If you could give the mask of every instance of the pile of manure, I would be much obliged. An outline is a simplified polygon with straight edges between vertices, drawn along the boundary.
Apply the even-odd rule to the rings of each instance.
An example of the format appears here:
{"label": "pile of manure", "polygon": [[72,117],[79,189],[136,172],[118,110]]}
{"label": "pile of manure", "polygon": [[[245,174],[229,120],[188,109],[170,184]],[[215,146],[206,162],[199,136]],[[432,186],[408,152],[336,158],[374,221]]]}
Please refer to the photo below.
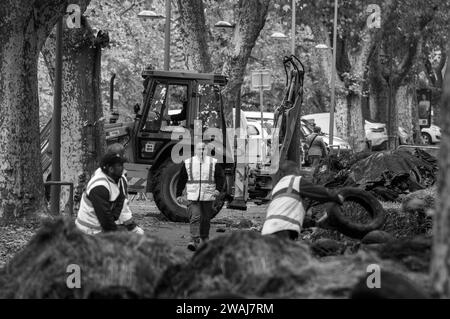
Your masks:
{"label": "pile of manure", "polygon": [[169,246],[160,240],[151,237],[138,235],[127,232],[108,233],[95,236],[87,236],[76,229],[72,220],[58,219],[54,221],[47,221],[39,231],[22,250],[13,257],[0,272],[0,298],[110,298],[150,298],[153,294],[155,285],[160,276],[168,266],[184,261],[179,254],[171,250]]}
{"label": "pile of manure", "polygon": [[162,276],[155,290],[155,298],[207,298],[212,295],[235,295],[247,298],[348,298],[361,276],[368,275],[367,267],[372,264],[377,264],[384,269],[405,270],[405,268],[386,260],[382,260],[373,254],[362,251],[350,256],[336,256],[323,258],[319,260],[313,257],[308,246],[299,242],[293,242],[279,239],[273,236],[262,236],[256,232],[246,231],[236,231],[217,237],[206,244],[197,251],[189,262],[169,267]]}

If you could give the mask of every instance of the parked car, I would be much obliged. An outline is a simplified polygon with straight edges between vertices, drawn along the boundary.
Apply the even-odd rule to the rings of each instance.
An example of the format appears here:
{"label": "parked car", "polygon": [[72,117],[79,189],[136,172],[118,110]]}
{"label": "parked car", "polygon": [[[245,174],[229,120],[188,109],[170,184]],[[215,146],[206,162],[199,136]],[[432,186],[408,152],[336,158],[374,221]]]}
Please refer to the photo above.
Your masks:
{"label": "parked car", "polygon": [[[366,136],[367,140],[371,142],[373,150],[383,150],[387,149],[387,143],[388,141],[386,124],[380,123],[375,123],[366,121],[365,128]],[[439,143],[441,138],[441,131],[439,127],[435,125],[431,125],[430,128],[423,128],[421,131],[421,135],[423,143],[429,145]],[[403,127],[399,127],[398,132],[399,141],[400,145],[404,145],[408,144],[411,137],[411,133],[407,132]]]}
{"label": "parked car", "polygon": [[423,128],[421,131],[422,142],[425,144],[430,145],[438,143],[440,143],[441,139],[441,129],[437,126],[433,124],[428,128]]}
{"label": "parked car", "polygon": [[[388,137],[386,124],[382,123],[376,123],[365,120],[365,127],[366,139],[371,142],[372,149],[376,151],[383,150],[387,149],[388,143]],[[404,145],[409,144],[409,139],[412,135],[403,128],[399,126],[398,131],[399,144]]]}
{"label": "parked car", "polygon": [[271,136],[267,129],[261,127],[261,122],[250,119],[247,119],[247,133],[249,140],[249,160],[250,166],[254,165],[257,163],[270,163],[270,142]]}

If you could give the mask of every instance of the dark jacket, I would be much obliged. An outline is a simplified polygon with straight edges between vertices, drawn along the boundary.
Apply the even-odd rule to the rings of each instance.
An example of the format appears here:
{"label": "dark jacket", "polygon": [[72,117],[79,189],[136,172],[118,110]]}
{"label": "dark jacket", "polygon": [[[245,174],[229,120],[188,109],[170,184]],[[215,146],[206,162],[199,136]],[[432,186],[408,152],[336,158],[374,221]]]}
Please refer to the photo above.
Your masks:
{"label": "dark jacket", "polygon": [[[88,198],[91,202],[94,208],[95,213],[104,232],[115,231],[119,229],[116,222],[119,218],[122,211],[125,199],[127,195],[124,191],[124,189],[127,189],[127,185],[126,178],[123,176],[119,182],[124,183],[125,187],[119,187],[120,193],[116,200],[114,202],[110,202],[110,197],[109,190],[104,186],[98,186],[93,188],[89,193]],[[130,230],[137,225],[133,223],[126,224],[126,228]]]}

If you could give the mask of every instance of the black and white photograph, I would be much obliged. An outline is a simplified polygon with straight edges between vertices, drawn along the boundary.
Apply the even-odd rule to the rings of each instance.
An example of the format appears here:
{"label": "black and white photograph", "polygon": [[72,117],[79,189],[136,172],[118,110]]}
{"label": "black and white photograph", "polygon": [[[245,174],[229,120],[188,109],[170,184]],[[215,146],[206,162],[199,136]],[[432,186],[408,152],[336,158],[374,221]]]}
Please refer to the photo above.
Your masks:
{"label": "black and white photograph", "polygon": [[285,318],[304,306],[308,299],[450,299],[450,63],[450,0],[15,0],[0,0],[0,299],[138,299],[159,310],[159,317],[196,318]]}

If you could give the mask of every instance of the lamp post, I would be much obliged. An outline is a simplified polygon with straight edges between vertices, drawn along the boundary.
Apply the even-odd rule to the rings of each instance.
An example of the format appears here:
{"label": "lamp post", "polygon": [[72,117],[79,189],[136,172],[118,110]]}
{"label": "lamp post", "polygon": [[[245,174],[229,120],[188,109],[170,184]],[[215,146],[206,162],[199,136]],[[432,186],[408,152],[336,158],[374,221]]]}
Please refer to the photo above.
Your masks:
{"label": "lamp post", "polygon": [[[292,9],[291,32],[291,55],[295,56],[296,52],[296,0],[292,0],[291,5]],[[276,39],[283,40],[289,38],[284,33],[280,32],[274,32],[271,36],[271,38]],[[300,146],[298,149],[299,154],[296,150],[296,158],[298,154],[298,160],[299,167],[301,170],[302,166],[303,151],[300,142]],[[294,131],[301,135],[301,122],[300,115],[298,121],[296,124],[296,128]]]}
{"label": "lamp post", "polygon": [[333,44],[333,48],[329,48],[327,44],[319,44],[314,47],[317,49],[328,49],[332,50],[332,57],[331,82],[330,84],[331,88],[330,114],[329,133],[329,145],[332,146],[334,141],[334,127],[335,111],[336,89],[336,67],[337,53],[336,49],[337,45],[337,29],[338,7],[338,0],[335,0],[334,15],[334,21]]}
{"label": "lamp post", "polygon": [[[62,58],[63,26],[63,18],[61,17],[58,21],[56,27],[56,46],[55,79],[54,108],[52,118],[52,135],[51,140],[52,144],[52,181],[60,181],[61,177],[61,120],[62,82]],[[51,194],[50,199],[51,203],[51,211],[53,215],[58,215],[60,211],[60,186],[51,186]]]}
{"label": "lamp post", "polygon": [[145,10],[141,11],[138,15],[139,18],[152,20],[165,19],[165,34],[164,55],[164,70],[169,72],[170,68],[170,46],[171,36],[170,32],[171,24],[171,0],[166,0],[165,5],[165,16],[157,13],[152,10]]}
{"label": "lamp post", "polygon": [[171,37],[170,33],[171,21],[171,0],[166,0],[165,7],[166,12],[165,33],[165,53],[164,66],[164,70],[169,71],[170,69],[170,45]]}
{"label": "lamp post", "polygon": [[296,0],[292,0],[292,14],[291,33],[291,54],[294,55],[295,55],[296,43]]}
{"label": "lamp post", "polygon": [[335,106],[335,100],[336,78],[336,69],[337,49],[336,51],[337,45],[337,29],[338,7],[338,0],[335,0],[334,15],[334,21],[333,44],[333,58],[331,74],[331,94],[330,117],[330,126],[329,144],[330,148],[333,144],[334,138],[334,128]]}

